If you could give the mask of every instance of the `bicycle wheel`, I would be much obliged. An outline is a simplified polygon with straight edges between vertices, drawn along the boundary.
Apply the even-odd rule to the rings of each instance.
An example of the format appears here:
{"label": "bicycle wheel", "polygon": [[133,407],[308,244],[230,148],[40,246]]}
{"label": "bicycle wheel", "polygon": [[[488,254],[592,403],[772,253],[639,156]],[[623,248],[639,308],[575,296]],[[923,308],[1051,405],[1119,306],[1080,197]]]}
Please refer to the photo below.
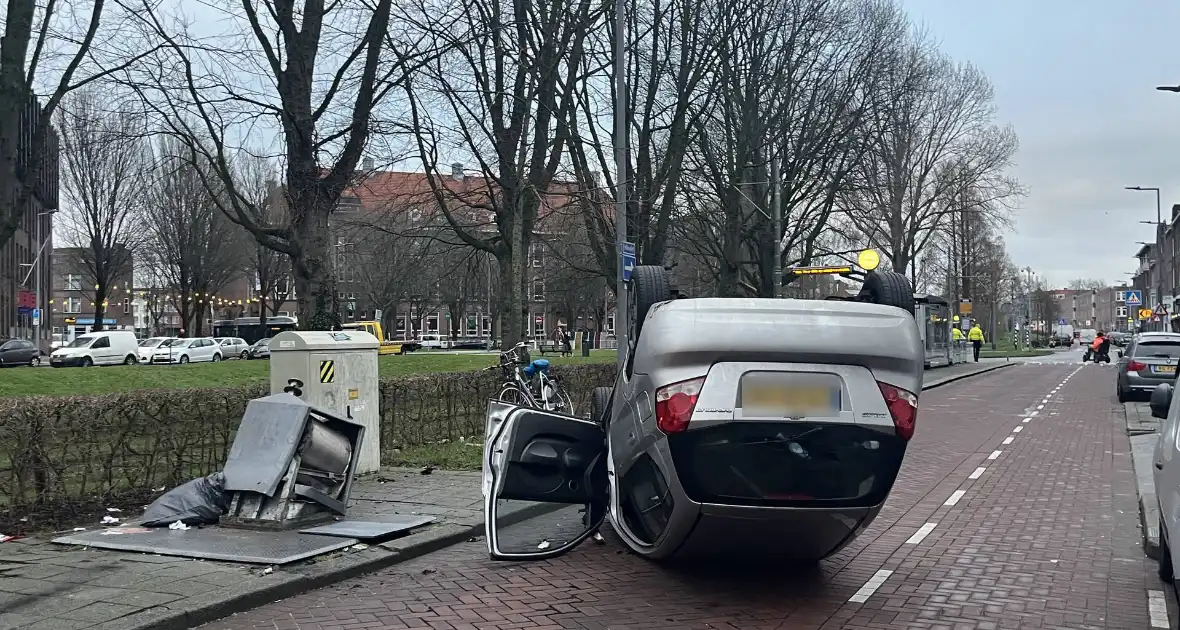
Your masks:
{"label": "bicycle wheel", "polygon": [[521,391],[518,387],[509,385],[502,389],[498,398],[499,401],[518,406],[533,407],[537,406],[535,401],[531,395]]}

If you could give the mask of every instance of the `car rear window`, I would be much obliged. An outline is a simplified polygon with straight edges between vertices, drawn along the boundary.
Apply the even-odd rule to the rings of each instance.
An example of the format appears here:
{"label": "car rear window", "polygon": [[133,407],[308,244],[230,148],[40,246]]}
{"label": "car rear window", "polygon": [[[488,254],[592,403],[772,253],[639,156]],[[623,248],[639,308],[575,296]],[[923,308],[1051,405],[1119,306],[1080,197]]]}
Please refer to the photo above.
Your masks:
{"label": "car rear window", "polygon": [[1176,359],[1180,358],[1180,340],[1176,341],[1162,341],[1140,342],[1136,347],[1134,356],[1141,358],[1167,358]]}

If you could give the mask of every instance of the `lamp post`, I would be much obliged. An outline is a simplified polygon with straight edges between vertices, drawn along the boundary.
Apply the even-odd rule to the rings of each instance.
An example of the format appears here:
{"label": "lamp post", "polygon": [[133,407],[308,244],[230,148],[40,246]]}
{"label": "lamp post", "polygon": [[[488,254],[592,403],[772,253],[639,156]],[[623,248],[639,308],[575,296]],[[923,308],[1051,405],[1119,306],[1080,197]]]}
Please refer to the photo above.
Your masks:
{"label": "lamp post", "polygon": [[[1157,307],[1162,303],[1162,275],[1163,271],[1162,244],[1160,240],[1163,231],[1159,227],[1163,225],[1162,219],[1161,196],[1159,187],[1148,187],[1132,186],[1124,188],[1127,190],[1140,191],[1150,191],[1155,193],[1156,199],[1157,220],[1154,224],[1156,226],[1155,233],[1155,250],[1154,255],[1156,264],[1155,283],[1155,293],[1154,306]],[[1140,221],[1140,223],[1147,224],[1153,224],[1150,221]]]}
{"label": "lamp post", "polygon": [[628,146],[628,133],[626,111],[626,31],[625,0],[615,0],[615,92],[614,113],[615,135],[616,185],[615,223],[616,227],[616,308],[615,327],[618,370],[623,370],[629,350],[629,322],[622,319],[629,316],[629,307],[622,262],[622,253],[628,238],[627,231],[627,210],[628,188],[627,182]]}

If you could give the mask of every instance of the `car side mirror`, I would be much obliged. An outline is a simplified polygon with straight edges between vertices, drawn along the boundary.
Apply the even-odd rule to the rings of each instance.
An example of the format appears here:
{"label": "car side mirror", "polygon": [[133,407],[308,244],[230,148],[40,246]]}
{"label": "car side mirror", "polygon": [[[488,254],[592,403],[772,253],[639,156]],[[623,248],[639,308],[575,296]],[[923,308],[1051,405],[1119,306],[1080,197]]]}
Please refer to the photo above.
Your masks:
{"label": "car side mirror", "polygon": [[1165,383],[1159,385],[1152,391],[1149,404],[1153,418],[1166,419],[1168,415],[1169,408],[1171,404],[1173,393],[1173,385]]}

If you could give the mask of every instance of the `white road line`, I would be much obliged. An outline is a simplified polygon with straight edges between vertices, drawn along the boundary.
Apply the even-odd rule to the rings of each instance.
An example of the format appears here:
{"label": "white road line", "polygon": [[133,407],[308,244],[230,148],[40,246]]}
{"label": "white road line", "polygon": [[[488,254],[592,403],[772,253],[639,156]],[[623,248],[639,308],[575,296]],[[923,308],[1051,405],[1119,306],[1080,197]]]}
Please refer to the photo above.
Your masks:
{"label": "white road line", "polygon": [[953,492],[948,499],[944,502],[943,506],[952,506],[956,505],[959,500],[965,495],[965,490],[960,489]]}
{"label": "white road line", "polygon": [[906,542],[906,544],[920,544],[933,530],[936,527],[937,523],[933,522],[927,522],[918,529]]}
{"label": "white road line", "polygon": [[997,459],[1002,452],[1003,451],[997,450],[995,450],[989,455],[987,459],[989,460],[993,460]]}
{"label": "white road line", "polygon": [[1018,433],[1022,431],[1023,429],[1023,427],[1022,426],[1018,426],[1014,428],[1012,432],[1014,433]]}
{"label": "white road line", "polygon": [[1029,417],[1035,417],[1037,414],[1038,416],[1039,411],[1033,411],[1028,414]]}
{"label": "white road line", "polygon": [[977,479],[985,472],[986,468],[982,467],[978,467],[970,474],[968,478],[973,480]]}
{"label": "white road line", "polygon": [[1009,436],[1004,439],[1002,443],[1005,445],[1008,445],[1012,443],[1014,439],[1012,436]]}
{"label": "white road line", "polygon": [[1033,419],[1030,417],[1028,418],[1024,418],[1022,421],[1022,423],[1028,423]]}
{"label": "white road line", "polygon": [[1148,597],[1149,615],[1152,628],[1170,628],[1169,623],[1164,592],[1159,590],[1148,590]]}
{"label": "white road line", "polygon": [[1041,410],[1044,409],[1045,405],[1043,404],[1037,406],[1037,410]]}
{"label": "white road line", "polygon": [[861,604],[866,601],[888,578],[894,572],[890,570],[879,570],[847,601]]}

